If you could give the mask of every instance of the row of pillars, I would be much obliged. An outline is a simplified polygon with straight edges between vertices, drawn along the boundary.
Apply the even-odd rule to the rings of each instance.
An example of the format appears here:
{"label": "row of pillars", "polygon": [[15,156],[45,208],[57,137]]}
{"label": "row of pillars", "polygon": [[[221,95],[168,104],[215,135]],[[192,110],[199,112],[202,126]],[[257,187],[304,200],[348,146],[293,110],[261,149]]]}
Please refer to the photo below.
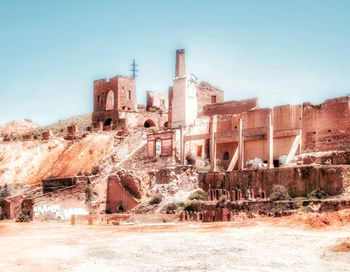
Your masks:
{"label": "row of pillars", "polygon": [[[210,130],[210,153],[211,169],[213,172],[217,172],[216,157],[216,141],[215,134],[217,131],[217,115],[213,115]],[[243,121],[240,117],[238,127],[238,170],[243,170],[245,162],[244,151],[244,146],[243,125]],[[273,128],[271,114],[269,114],[267,139],[268,145],[268,159],[267,161],[268,165],[269,170],[274,167],[273,160]]]}
{"label": "row of pillars", "polygon": [[184,211],[180,213],[179,220],[182,221],[192,221],[213,222],[219,222],[236,221],[236,219],[239,215],[239,213],[237,212],[233,212],[226,208],[218,208],[214,210],[206,210],[202,212],[197,212],[193,211],[193,212]]}
{"label": "row of pillars", "polygon": [[209,189],[208,192],[208,199],[211,201],[219,201],[224,197],[225,197],[227,201],[239,201],[245,199],[251,200],[260,199],[266,199],[266,192],[260,188],[258,190],[256,194],[253,189],[249,189],[249,188],[245,190],[245,195],[243,195],[243,193],[241,189],[235,188],[237,189],[232,190],[220,189]]}

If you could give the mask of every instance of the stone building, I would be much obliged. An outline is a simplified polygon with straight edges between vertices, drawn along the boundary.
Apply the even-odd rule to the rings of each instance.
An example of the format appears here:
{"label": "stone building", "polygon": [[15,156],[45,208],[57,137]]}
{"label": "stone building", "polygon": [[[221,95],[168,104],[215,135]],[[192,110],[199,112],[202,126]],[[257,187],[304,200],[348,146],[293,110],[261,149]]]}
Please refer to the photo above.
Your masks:
{"label": "stone building", "polygon": [[136,111],[137,108],[136,103],[136,96],[135,79],[131,77],[121,76],[116,76],[109,79],[102,79],[94,81],[94,87],[93,106],[94,104],[92,120],[96,127],[98,123],[102,122],[104,127],[117,128],[123,126],[121,121],[120,114],[121,111]]}
{"label": "stone building", "polygon": [[[102,79],[94,81],[93,100],[93,108],[92,121],[95,129],[100,130],[107,130],[120,129],[134,127],[151,127],[153,126],[162,128],[167,126],[167,121],[168,119],[166,110],[160,108],[152,108],[152,110],[148,110],[145,106],[136,104],[136,93],[135,78],[124,76],[116,76],[109,79]],[[163,97],[159,94],[153,93],[153,97]],[[165,106],[168,101],[164,101]]]}

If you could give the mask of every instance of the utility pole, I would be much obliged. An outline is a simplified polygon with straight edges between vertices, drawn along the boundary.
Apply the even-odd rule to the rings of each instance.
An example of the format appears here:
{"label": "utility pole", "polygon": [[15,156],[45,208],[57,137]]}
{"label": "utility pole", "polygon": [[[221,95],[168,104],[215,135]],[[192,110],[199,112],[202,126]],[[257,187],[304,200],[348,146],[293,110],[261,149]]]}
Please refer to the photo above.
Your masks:
{"label": "utility pole", "polygon": [[137,68],[136,67],[138,66],[135,61],[135,59],[133,59],[133,63],[129,66],[131,66],[131,68],[132,69],[128,70],[132,72],[132,77],[136,78],[137,77],[136,72],[138,72]]}

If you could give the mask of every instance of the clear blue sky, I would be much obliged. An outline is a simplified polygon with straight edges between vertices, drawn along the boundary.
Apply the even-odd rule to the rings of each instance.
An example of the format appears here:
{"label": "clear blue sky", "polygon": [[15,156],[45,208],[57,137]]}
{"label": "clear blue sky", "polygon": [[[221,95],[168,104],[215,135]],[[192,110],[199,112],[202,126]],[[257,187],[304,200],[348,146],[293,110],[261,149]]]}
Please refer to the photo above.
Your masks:
{"label": "clear blue sky", "polygon": [[230,100],[259,97],[261,106],[272,106],[282,104],[293,104],[309,101],[318,103],[327,98],[350,94],[350,1],[295,0],[291,1],[272,0],[222,1],[102,1],[62,1],[33,1],[0,0],[0,125],[14,119],[29,118],[43,125],[62,119],[92,111],[93,80],[119,74],[128,75],[131,61],[135,57],[140,71],[137,80],[137,103],[145,104],[145,90],[165,92],[172,83],[175,63],[175,49],[185,47],[187,71],[193,73],[201,80],[206,80],[225,90],[225,100]]}

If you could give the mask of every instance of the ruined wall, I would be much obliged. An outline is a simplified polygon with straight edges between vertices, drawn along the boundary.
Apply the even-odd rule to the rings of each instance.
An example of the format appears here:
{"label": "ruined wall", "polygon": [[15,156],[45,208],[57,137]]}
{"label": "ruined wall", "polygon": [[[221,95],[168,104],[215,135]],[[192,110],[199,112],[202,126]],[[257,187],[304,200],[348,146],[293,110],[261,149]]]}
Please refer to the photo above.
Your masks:
{"label": "ruined wall", "polygon": [[301,129],[302,127],[303,110],[302,105],[284,105],[282,106],[278,106],[273,108],[272,111],[272,121],[274,129],[274,131],[290,130],[295,129]]}
{"label": "ruined wall", "polygon": [[120,171],[115,175],[109,176],[108,179],[107,191],[106,210],[107,213],[114,213],[127,212],[129,211],[138,205],[142,196],[142,185],[140,180],[129,172]]}
{"label": "ruined wall", "polygon": [[350,146],[350,96],[346,96],[327,100],[321,104],[317,105],[306,103],[303,104],[303,118],[302,122],[303,136],[303,152],[319,151],[336,150],[343,146]]}
{"label": "ruined wall", "polygon": [[43,193],[53,192],[58,190],[63,189],[67,187],[76,186],[77,180],[75,177],[66,177],[62,178],[49,178],[42,181],[43,191]]}
{"label": "ruined wall", "polygon": [[236,171],[225,173],[208,173],[203,176],[203,187],[206,191],[210,188],[216,188],[229,189],[238,188],[244,191],[249,188],[261,188],[266,191],[268,196],[271,194],[273,185],[283,185],[288,191],[291,197],[305,196],[312,191],[320,187],[330,195],[336,195],[341,193],[350,186],[350,165],[333,165],[331,166],[304,166],[283,168],[267,169]]}
{"label": "ruined wall", "polygon": [[228,167],[236,150],[238,146],[238,143],[234,142],[229,142],[231,143],[221,143],[217,144],[217,164],[225,169]]}
{"label": "ruined wall", "polygon": [[136,109],[136,96],[135,79],[131,77],[121,76],[117,76],[109,79],[110,80],[104,79],[94,81],[94,89],[93,106],[94,104],[92,119],[93,122],[96,123],[100,121],[104,122],[107,127],[108,125],[105,121],[111,117],[113,125],[117,126],[118,114],[118,110],[135,111]]}
{"label": "ruined wall", "polygon": [[237,101],[231,101],[214,104],[210,104],[203,106],[203,115],[210,116],[214,115],[233,114],[239,114],[254,108],[258,107],[258,101],[257,97],[252,99],[243,100]]}
{"label": "ruined wall", "polygon": [[157,108],[168,109],[169,102],[168,99],[168,94],[160,93],[156,93],[151,91],[147,91],[147,107],[149,108],[153,108],[151,107]]}
{"label": "ruined wall", "polygon": [[160,111],[148,111],[144,110],[139,110],[135,112],[124,112],[120,113],[120,118],[122,118],[126,120],[126,126],[129,127],[145,127],[146,121],[151,126],[155,126],[161,129],[165,128],[167,126],[168,120],[168,115],[166,112]]}
{"label": "ruined wall", "polygon": [[197,93],[198,111],[198,115],[202,114],[203,110],[203,106],[209,104],[222,103],[224,99],[223,91],[218,88],[213,86],[207,82],[203,81],[197,86]]}

